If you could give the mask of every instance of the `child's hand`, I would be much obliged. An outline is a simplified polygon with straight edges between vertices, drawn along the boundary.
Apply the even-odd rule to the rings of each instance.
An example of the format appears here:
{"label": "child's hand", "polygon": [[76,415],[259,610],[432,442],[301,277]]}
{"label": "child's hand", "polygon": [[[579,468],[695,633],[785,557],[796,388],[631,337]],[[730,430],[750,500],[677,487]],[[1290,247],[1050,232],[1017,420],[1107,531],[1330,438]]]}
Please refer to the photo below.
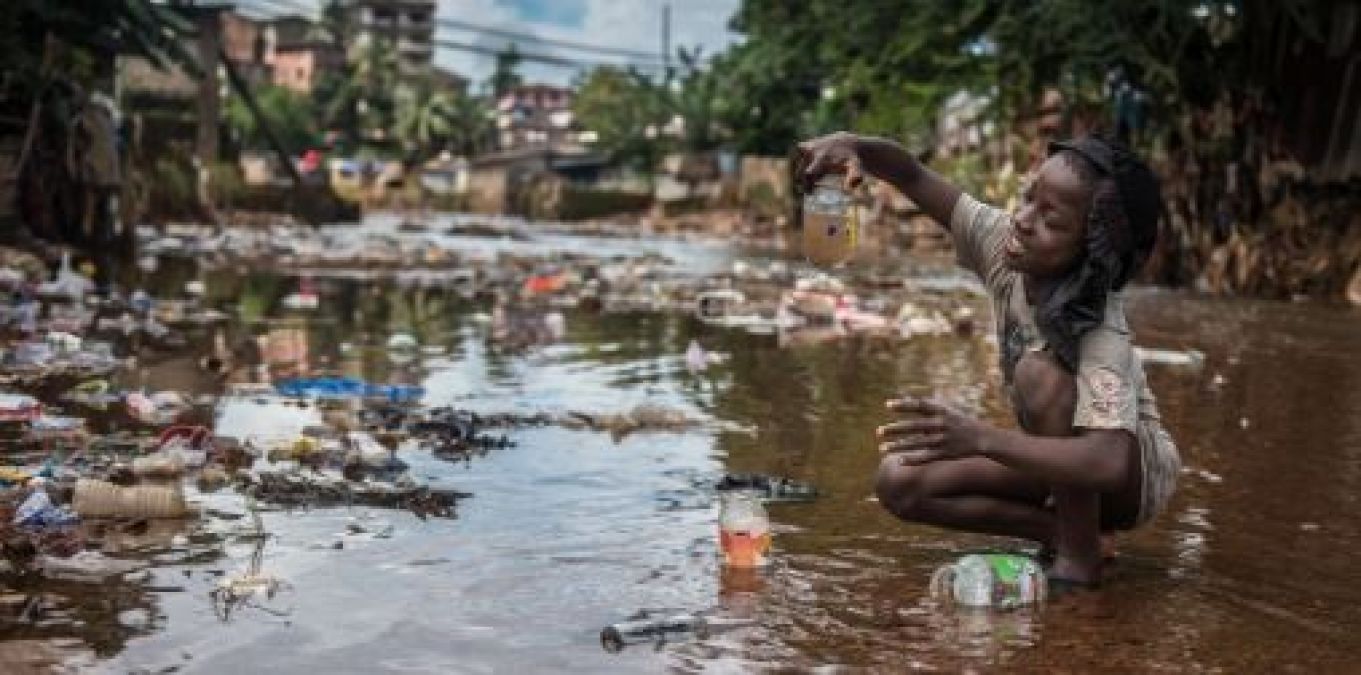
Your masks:
{"label": "child's hand", "polygon": [[886,404],[889,410],[903,414],[911,418],[881,426],[876,431],[882,454],[897,454],[904,464],[921,464],[942,460],[969,457],[980,453],[979,441],[986,425],[974,417],[938,400],[907,397],[889,400]]}
{"label": "child's hand", "polygon": [[858,152],[856,135],[845,132],[837,132],[799,143],[797,147],[796,162],[796,179],[803,194],[809,192],[817,181],[829,174],[844,174],[844,189],[851,191],[858,187],[865,177]]}

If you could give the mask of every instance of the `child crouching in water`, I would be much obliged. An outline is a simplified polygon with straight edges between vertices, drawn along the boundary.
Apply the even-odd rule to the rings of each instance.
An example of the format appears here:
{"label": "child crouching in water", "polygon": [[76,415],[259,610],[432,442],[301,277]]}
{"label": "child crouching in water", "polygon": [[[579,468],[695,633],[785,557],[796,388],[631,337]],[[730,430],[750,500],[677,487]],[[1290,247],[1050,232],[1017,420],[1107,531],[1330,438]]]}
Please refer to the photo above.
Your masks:
{"label": "child crouching in water", "polygon": [[1158,180],[1145,163],[1123,146],[1093,136],[1051,145],[1049,156],[1024,190],[1019,208],[1010,214],[977,201],[921,164],[892,141],[839,133],[804,142],[799,148],[799,178],[808,186],[826,174],[843,173],[851,187],[868,174],[892,184],[952,234],[960,264],[980,276],[990,293],[997,328],[1001,369],[1020,429],[999,428],[936,400],[902,399],[887,402],[900,419],[877,429],[882,454],[876,488],[882,506],[902,519],[962,530],[1031,539],[1054,555],[1048,573],[1052,587],[1093,587],[1101,581],[1103,533],[1131,529],[1148,521],[1165,506],[1174,489],[1181,463],[1175,446],[1163,427],[1127,325],[1120,291],[1148,258],[1156,237],[1161,204]]}

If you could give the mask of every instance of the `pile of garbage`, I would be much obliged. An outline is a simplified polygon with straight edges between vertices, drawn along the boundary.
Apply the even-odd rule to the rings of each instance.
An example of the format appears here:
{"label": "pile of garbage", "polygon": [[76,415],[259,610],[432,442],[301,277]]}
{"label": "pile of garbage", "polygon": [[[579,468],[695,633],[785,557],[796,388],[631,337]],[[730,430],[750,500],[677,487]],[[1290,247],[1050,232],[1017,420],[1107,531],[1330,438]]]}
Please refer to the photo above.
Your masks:
{"label": "pile of garbage", "polygon": [[[202,494],[230,488],[258,503],[279,508],[310,508],[349,505],[408,510],[418,517],[454,517],[456,505],[468,493],[418,483],[407,471],[402,450],[427,446],[446,459],[510,445],[510,440],[478,431],[480,420],[452,410],[426,411],[419,406],[420,386],[374,383],[347,377],[296,377],[226,388],[226,395],[148,389],[140,368],[158,358],[179,358],[189,344],[212,342],[211,333],[232,315],[206,305],[204,283],[190,280],[180,296],[159,298],[141,290],[96,289],[89,265],[77,265],[68,253],[51,269],[34,255],[0,247],[0,360],[0,583],[25,574],[69,581],[99,582],[145,569],[148,561],[128,558],[112,541],[158,522],[180,522],[184,531],[203,521]],[[325,411],[329,418],[281,442],[266,444],[219,434],[214,422],[223,410],[248,398]],[[185,364],[213,375],[206,362]]]}
{"label": "pile of garbage", "polygon": [[[8,302],[0,304],[0,503],[4,503],[2,551],[14,569],[27,569],[38,559],[64,559],[85,553],[89,522],[197,518],[193,494],[231,488],[275,509],[351,505],[408,510],[420,517],[452,517],[464,492],[419,484],[410,474],[404,454],[423,449],[439,460],[465,461],[514,443],[496,430],[548,425],[609,433],[617,439],[635,433],[684,431],[715,422],[693,418],[684,411],[646,402],[627,409],[489,413],[421,405],[424,392],[415,385],[368,382],[355,377],[298,375],[261,383],[228,386],[222,396],[127,386],[129,367],[153,354],[175,354],[231,319],[231,313],[207,305],[204,282],[192,279],[175,298],[95,288],[90,271],[64,255],[51,273],[42,262],[7,249],[0,256],[0,290],[9,291]],[[380,232],[347,233],[276,224],[265,228],[221,230],[191,226],[140,230],[144,271],[159,266],[159,257],[192,256],[197,262],[308,270],[281,303],[285,311],[310,312],[326,303],[327,288],[311,280],[328,270],[380,271],[398,285],[448,290],[489,308],[480,318],[488,343],[499,348],[521,348],[558,341],[568,333],[567,311],[684,313],[715,329],[779,336],[783,345],[856,337],[891,340],[973,333],[978,290],[967,286],[922,289],[873,271],[837,276],[799,272],[783,260],[737,261],[721,274],[696,275],[662,254],[599,257],[581,254],[465,256],[437,241]],[[314,419],[280,437],[260,438],[223,432],[223,415],[240,405],[304,408]],[[395,333],[385,345],[395,365],[425,353],[414,336]],[[725,358],[692,341],[681,360],[694,373],[719,363]],[[520,237],[519,227],[496,227],[483,231],[465,223],[445,236]]]}
{"label": "pile of garbage", "polygon": [[738,259],[723,272],[699,274],[667,256],[649,252],[625,256],[550,250],[545,252],[471,249],[459,238],[478,237],[499,241],[531,240],[562,230],[576,235],[596,233],[600,227],[501,220],[466,222],[455,219],[453,228],[440,232],[429,223],[412,221],[386,229],[371,226],[318,228],[276,225],[267,228],[218,230],[192,225],[139,229],[144,251],[153,254],[190,257],[202,264],[288,271],[302,276],[298,292],[285,298],[284,307],[306,311],[318,308],[319,295],[309,278],[330,276],[380,275],[402,286],[444,289],[491,306],[489,340],[502,346],[523,347],[555,341],[566,333],[562,310],[580,309],[610,313],[655,312],[689,314],[710,327],[781,336],[781,344],[794,345],[855,337],[886,340],[973,334],[985,309],[983,289],[961,275],[950,285],[915,283],[898,260],[832,274],[803,268],[802,264],[779,258]]}

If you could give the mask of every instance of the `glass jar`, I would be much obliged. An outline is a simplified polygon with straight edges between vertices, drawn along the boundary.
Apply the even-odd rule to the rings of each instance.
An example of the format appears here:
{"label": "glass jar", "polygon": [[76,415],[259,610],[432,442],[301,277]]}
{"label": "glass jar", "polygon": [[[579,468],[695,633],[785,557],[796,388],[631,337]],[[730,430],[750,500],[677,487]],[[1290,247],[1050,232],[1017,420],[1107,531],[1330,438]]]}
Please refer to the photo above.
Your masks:
{"label": "glass jar", "polygon": [[858,245],[859,235],[858,209],[850,195],[841,188],[842,176],[833,175],[824,178],[817,183],[803,201],[802,251],[805,258],[814,265],[821,267],[835,267],[845,263],[854,256]]}

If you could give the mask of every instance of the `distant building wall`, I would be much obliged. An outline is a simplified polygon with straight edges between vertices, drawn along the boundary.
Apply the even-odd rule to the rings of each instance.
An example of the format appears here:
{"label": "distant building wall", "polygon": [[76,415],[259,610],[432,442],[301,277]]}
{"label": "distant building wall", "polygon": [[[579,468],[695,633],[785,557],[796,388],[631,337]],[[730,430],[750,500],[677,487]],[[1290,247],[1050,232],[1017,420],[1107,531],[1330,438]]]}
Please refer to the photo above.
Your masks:
{"label": "distant building wall", "polygon": [[302,93],[310,93],[316,73],[316,60],[315,55],[311,50],[305,49],[276,51],[274,58],[273,78],[274,84],[283,87]]}
{"label": "distant building wall", "polygon": [[493,166],[473,166],[468,173],[469,209],[475,213],[498,214],[505,212],[507,202],[508,182],[509,173],[506,166],[501,165]]}
{"label": "distant building wall", "polygon": [[274,55],[273,80],[274,84],[305,94],[311,93],[327,73],[339,72],[344,57],[334,45],[321,43],[308,44],[277,48]]}
{"label": "distant building wall", "polygon": [[228,60],[238,63],[263,62],[265,45],[262,26],[258,22],[231,11],[221,14],[222,31],[221,36],[222,49]]}
{"label": "distant building wall", "polygon": [[567,88],[544,84],[530,84],[513,88],[499,98],[496,105],[496,122],[499,147],[503,150],[512,150],[530,147],[550,146],[578,142],[577,125],[571,108],[572,91]]}
{"label": "distant building wall", "polygon": [[435,0],[347,0],[350,21],[356,26],[356,42],[361,43],[380,38],[392,42],[398,51],[400,71],[405,75],[428,72],[433,61]]}

